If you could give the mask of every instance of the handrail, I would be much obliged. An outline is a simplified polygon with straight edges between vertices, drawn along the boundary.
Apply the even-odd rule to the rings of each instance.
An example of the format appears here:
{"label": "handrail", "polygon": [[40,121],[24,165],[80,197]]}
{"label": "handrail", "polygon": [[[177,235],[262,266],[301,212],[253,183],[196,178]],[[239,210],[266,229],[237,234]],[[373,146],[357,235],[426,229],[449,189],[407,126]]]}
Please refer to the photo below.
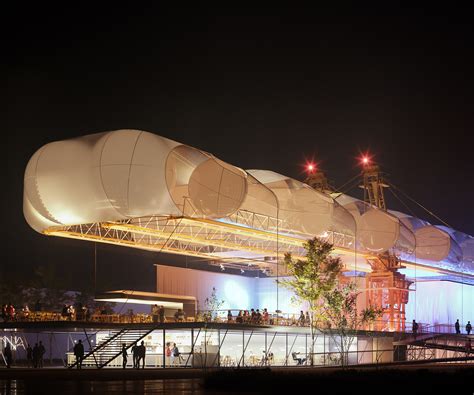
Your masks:
{"label": "handrail", "polygon": [[[108,337],[105,341],[97,345],[91,350],[82,358],[81,362],[92,355],[96,352],[103,348],[113,340],[123,333],[128,329],[124,328],[119,331],[112,336]],[[80,361],[76,360],[73,364],[68,367],[72,368],[77,365]]]}
{"label": "handrail", "polygon": [[[252,319],[249,312],[249,316],[243,316],[241,322],[237,319],[239,311],[250,311],[245,309],[230,309],[232,316],[232,320],[228,321],[227,316],[229,309],[221,309],[217,310],[199,310],[193,320],[197,322],[205,321],[204,317],[199,321],[200,316],[212,317],[209,321],[218,322],[237,323],[248,325],[252,325],[256,324],[261,325],[294,326],[309,327],[308,319],[300,320],[300,314],[294,313],[278,312],[268,311],[268,321],[262,317],[259,321]],[[5,322],[54,322],[61,321],[115,323],[133,324],[136,323],[153,323],[152,314],[95,314],[89,317],[89,320],[83,319],[79,320],[62,317],[60,312],[31,312],[29,316],[24,318],[18,315],[16,320]],[[403,326],[399,321],[389,321],[378,319],[369,324],[359,326],[355,328],[349,328],[355,330],[369,330],[405,333],[409,334],[413,333],[411,321],[406,321]],[[446,324],[440,323],[434,324],[422,323],[418,322],[418,329],[417,334],[439,333],[440,334],[455,334],[455,326],[452,324]],[[166,317],[166,322],[175,322],[174,317]],[[461,335],[465,332],[464,327],[460,327]],[[318,327],[318,329],[331,329],[327,327]],[[263,309],[260,312],[262,315]]]}

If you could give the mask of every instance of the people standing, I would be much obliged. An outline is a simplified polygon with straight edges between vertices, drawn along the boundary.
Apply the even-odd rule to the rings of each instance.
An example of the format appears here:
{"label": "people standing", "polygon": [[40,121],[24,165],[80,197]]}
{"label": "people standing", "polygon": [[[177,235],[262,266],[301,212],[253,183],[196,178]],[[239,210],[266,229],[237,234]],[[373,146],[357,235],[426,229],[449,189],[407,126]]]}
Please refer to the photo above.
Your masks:
{"label": "people standing", "polygon": [[170,365],[171,361],[171,343],[169,342],[166,343],[165,356],[165,365],[168,366]]}
{"label": "people standing", "polygon": [[46,351],[44,346],[42,343],[42,341],[39,341],[38,350],[38,358],[39,356],[38,363],[38,367],[43,368],[43,361],[44,355]]}
{"label": "people standing", "polygon": [[132,347],[131,351],[132,355],[133,363],[133,368],[138,368],[139,351],[139,347],[137,343],[135,343]]}
{"label": "people standing", "polygon": [[34,366],[33,361],[33,350],[30,345],[29,343],[26,350],[27,356],[27,367],[30,368]]}
{"label": "people standing", "polygon": [[26,303],[22,310],[22,316],[24,320],[28,320],[29,319],[30,311],[30,310],[27,304]]}
{"label": "people standing", "polygon": [[123,369],[125,369],[128,361],[128,355],[126,347],[126,346],[125,342],[122,346],[122,352],[121,350],[122,358],[122,363]]}
{"label": "people standing", "polygon": [[82,362],[84,355],[84,347],[82,343],[82,340],[79,340],[77,344],[74,347],[73,351],[76,358],[77,369],[81,369],[82,367]]}
{"label": "people standing", "polygon": [[304,326],[305,318],[304,312],[302,311],[300,311],[300,315],[298,321],[298,325],[300,326]]}
{"label": "people standing", "polygon": [[415,339],[416,338],[418,331],[418,323],[414,320],[416,319],[413,319],[412,324],[412,331],[414,335]]}
{"label": "people standing", "polygon": [[465,328],[466,330],[467,335],[471,335],[470,334],[472,330],[472,326],[470,322],[469,320]]}
{"label": "people standing", "polygon": [[460,325],[459,320],[458,318],[455,324],[455,328],[456,334],[460,334],[461,333],[460,329]]}
{"label": "people standing", "polygon": [[38,368],[39,366],[39,348],[38,343],[35,343],[35,345],[33,348],[32,354],[33,360],[33,366],[34,368]]}
{"label": "people standing", "polygon": [[171,365],[174,366],[177,360],[179,366],[179,361],[180,353],[178,348],[176,344],[177,343],[173,343],[173,346],[171,352]]}
{"label": "people standing", "polygon": [[159,305],[155,304],[153,305],[152,306],[152,319],[153,323],[157,323],[158,322],[159,310],[158,306]]}
{"label": "people standing", "polygon": [[7,322],[8,318],[7,313],[7,305],[5,304],[3,304],[2,307],[1,315],[3,322]]}
{"label": "people standing", "polygon": [[162,304],[159,308],[158,312],[159,316],[159,321],[160,323],[164,323],[165,321],[165,310],[163,305]]}
{"label": "people standing", "polygon": [[145,364],[146,352],[146,348],[144,344],[144,342],[142,339],[141,344],[138,348],[139,349],[138,360],[137,368],[139,369],[140,367],[140,360],[143,360],[143,364],[142,367],[144,370]]}
{"label": "people standing", "polygon": [[15,309],[11,302],[10,302],[7,307],[6,311],[7,315],[9,321],[14,321],[15,317]]}
{"label": "people standing", "polygon": [[7,368],[10,368],[12,363],[12,350],[10,344],[11,343],[7,343],[6,348],[5,346],[4,352],[5,360]]}

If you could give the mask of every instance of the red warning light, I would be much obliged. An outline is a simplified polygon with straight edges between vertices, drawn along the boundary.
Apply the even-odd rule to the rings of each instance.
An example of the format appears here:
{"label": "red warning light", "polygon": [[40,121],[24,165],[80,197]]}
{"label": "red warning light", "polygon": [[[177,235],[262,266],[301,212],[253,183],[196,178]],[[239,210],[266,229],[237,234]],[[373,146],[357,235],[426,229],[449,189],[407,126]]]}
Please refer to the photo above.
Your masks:
{"label": "red warning light", "polygon": [[367,152],[365,153],[361,153],[361,155],[359,157],[359,161],[361,165],[365,167],[371,165],[372,161],[372,155],[371,155]]}
{"label": "red warning light", "polygon": [[306,171],[309,173],[314,173],[316,169],[316,165],[313,163],[311,162],[306,164]]}

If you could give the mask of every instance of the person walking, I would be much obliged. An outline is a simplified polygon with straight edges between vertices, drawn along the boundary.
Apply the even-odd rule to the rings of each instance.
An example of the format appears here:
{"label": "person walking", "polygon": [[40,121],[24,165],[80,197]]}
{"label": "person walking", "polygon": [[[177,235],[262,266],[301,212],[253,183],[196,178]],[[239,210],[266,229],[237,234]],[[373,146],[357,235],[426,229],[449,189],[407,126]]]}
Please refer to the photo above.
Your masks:
{"label": "person walking", "polygon": [[27,367],[30,368],[34,366],[33,363],[33,351],[29,343],[26,350],[27,356]]}
{"label": "person walking", "polygon": [[461,333],[460,329],[460,325],[459,320],[458,318],[455,324],[455,328],[456,334],[460,334]]}
{"label": "person walking", "polygon": [[122,358],[122,363],[123,369],[125,369],[128,361],[128,355],[126,347],[126,346],[125,342],[122,346],[122,352],[121,350]]}
{"label": "person walking", "polygon": [[11,368],[12,360],[12,350],[10,344],[11,343],[7,343],[6,348],[5,346],[4,352],[5,360],[7,368]]}
{"label": "person walking", "polygon": [[76,358],[77,369],[81,369],[82,367],[82,362],[84,355],[84,347],[82,343],[82,340],[79,340],[77,344],[74,347],[73,351]]}
{"label": "person walking", "polygon": [[470,334],[472,330],[472,326],[469,320],[465,328],[467,335],[471,335]]}

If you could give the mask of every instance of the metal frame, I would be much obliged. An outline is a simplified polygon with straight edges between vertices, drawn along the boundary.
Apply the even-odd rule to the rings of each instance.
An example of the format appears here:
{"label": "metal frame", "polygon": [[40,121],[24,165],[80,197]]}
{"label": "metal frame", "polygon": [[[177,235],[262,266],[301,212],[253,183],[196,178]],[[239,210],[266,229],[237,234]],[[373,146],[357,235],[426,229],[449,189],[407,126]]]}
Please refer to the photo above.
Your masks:
{"label": "metal frame", "polygon": [[[277,228],[284,223],[274,218],[242,210],[239,210],[230,217],[220,220],[185,217],[161,216],[151,216],[134,218],[122,221],[82,224],[50,228],[43,232],[48,235],[88,240],[137,248],[190,256],[206,259],[211,263],[238,268],[259,270],[263,268],[273,275],[279,270],[283,274],[282,268],[277,267],[278,250],[291,253],[295,259],[305,259],[305,251],[303,245],[310,236]],[[335,252],[353,254],[354,236],[328,231],[320,236],[335,245]]]}

